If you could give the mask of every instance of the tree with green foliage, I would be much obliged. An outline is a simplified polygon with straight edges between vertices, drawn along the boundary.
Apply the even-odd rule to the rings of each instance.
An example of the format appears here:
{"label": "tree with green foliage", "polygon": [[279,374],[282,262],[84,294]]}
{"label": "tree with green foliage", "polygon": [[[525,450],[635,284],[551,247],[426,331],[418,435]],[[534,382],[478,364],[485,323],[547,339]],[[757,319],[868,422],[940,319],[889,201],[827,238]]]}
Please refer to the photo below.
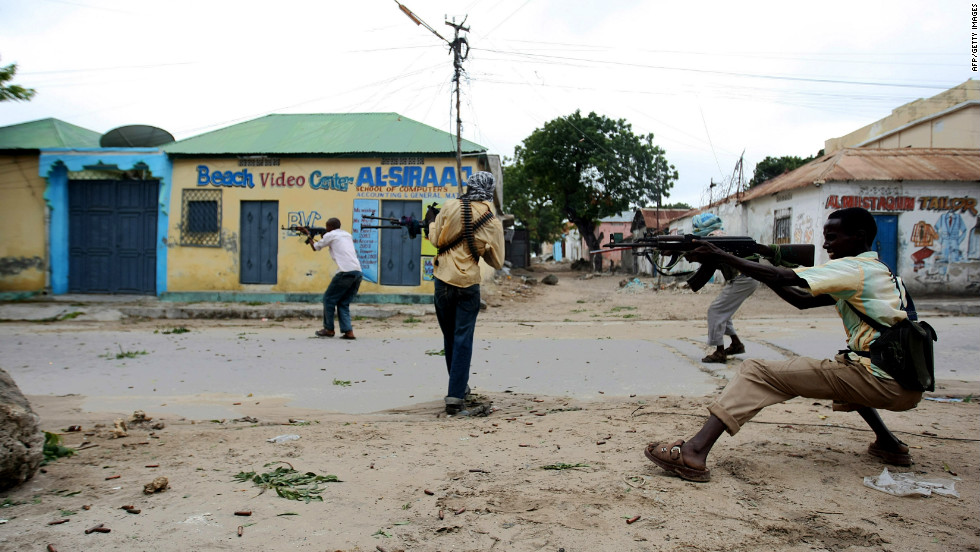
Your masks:
{"label": "tree with green foliage", "polygon": [[13,100],[18,101],[29,101],[36,93],[35,89],[27,88],[13,84],[6,84],[14,78],[17,68],[17,64],[11,64],[4,67],[0,67],[0,102]]}
{"label": "tree with green foliage", "polygon": [[[599,220],[634,207],[656,202],[667,196],[678,176],[676,168],[668,163],[661,148],[653,144],[653,134],[635,135],[626,120],[614,120],[591,112],[584,118],[578,110],[573,114],[550,121],[527,137],[515,150],[515,158],[504,170],[505,210],[513,215],[528,229],[532,241],[544,242],[556,240],[562,234],[562,221],[566,220],[575,225],[590,249],[597,249],[602,245],[595,232]],[[596,259],[596,266],[601,268],[601,259]]]}
{"label": "tree with green foliage", "polygon": [[754,170],[752,179],[748,183],[749,188],[753,187],[771,179],[798,168],[823,155],[823,149],[817,155],[804,158],[796,156],[788,156],[776,157],[768,156],[757,164]]}

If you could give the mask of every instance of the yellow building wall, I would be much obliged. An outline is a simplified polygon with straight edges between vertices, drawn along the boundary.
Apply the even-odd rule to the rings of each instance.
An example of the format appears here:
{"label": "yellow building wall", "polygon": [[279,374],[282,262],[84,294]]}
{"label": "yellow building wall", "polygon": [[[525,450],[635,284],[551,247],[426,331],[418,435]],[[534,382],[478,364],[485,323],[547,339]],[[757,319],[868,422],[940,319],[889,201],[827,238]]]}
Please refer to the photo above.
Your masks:
{"label": "yellow building wall", "polygon": [[[450,169],[455,174],[455,158],[425,159],[423,165],[397,165],[378,158],[362,159],[277,159],[278,166],[240,166],[239,158],[174,159],[168,251],[168,292],[211,291],[323,293],[337,267],[326,250],[315,252],[294,232],[277,227],[277,280],[275,284],[240,284],[241,228],[241,202],[246,201],[278,201],[278,227],[294,225],[325,226],[326,220],[333,217],[340,219],[342,229],[353,233],[355,200],[395,200],[421,201],[424,207],[432,202],[441,203],[457,196],[457,186],[437,186],[431,181],[413,180],[410,185],[395,176],[406,174],[409,166],[440,176]],[[182,246],[183,196],[186,190],[221,190],[220,213],[221,247]],[[364,278],[359,294],[432,294],[434,284],[423,276],[419,286],[383,286]],[[426,255],[435,255],[435,250],[422,235],[412,240],[419,245],[420,271],[424,268]],[[478,171],[475,159],[463,162],[464,173]],[[383,221],[364,221],[364,225],[381,225]],[[382,185],[370,186],[380,175]],[[381,232],[408,232],[400,228]]]}
{"label": "yellow building wall", "polygon": [[[825,154],[830,154],[841,149],[864,143],[864,147],[887,148],[896,141],[887,138],[872,142],[868,141],[921,119],[926,118],[961,104],[980,100],[980,81],[969,80],[959,85],[927,99],[919,99],[896,108],[886,117],[841,137],[825,140]],[[901,147],[945,147],[968,148],[980,147],[977,131],[977,116],[980,111],[980,106],[972,104],[964,108],[947,114],[938,119],[929,119],[914,127],[924,126],[928,127],[939,120],[943,121],[943,133],[947,132],[946,125],[950,125],[949,134],[942,139],[942,144],[931,145],[927,140],[924,144],[910,142],[910,138],[900,138]],[[900,134],[906,134],[908,130],[903,130]]]}
{"label": "yellow building wall", "polygon": [[39,162],[37,153],[19,155],[0,155],[0,237],[0,291],[43,291],[46,286],[47,257],[45,220],[46,208],[44,197],[46,181],[38,175]]}

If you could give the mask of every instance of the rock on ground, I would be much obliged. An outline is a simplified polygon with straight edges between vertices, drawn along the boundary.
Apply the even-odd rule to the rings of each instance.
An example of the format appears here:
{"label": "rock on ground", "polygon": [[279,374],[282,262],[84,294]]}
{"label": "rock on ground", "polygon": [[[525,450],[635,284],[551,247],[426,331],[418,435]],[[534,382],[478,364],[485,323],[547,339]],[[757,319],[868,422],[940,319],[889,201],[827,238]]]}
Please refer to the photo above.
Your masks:
{"label": "rock on ground", "polygon": [[32,410],[29,403],[16,384],[6,371],[0,368],[0,491],[14,487],[28,480],[35,475],[43,459],[44,434],[40,428],[40,418]]}

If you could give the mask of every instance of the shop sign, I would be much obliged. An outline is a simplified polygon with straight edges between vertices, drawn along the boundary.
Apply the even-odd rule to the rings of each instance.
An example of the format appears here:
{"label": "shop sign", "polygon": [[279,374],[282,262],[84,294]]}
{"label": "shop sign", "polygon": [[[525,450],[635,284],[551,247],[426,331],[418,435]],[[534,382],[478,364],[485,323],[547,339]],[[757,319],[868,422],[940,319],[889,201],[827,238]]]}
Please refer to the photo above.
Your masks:
{"label": "shop sign", "polygon": [[840,209],[854,207],[860,207],[872,211],[914,211],[917,204],[919,210],[928,211],[951,211],[968,212],[977,215],[977,199],[968,197],[930,196],[911,197],[907,196],[866,196],[848,195],[844,196],[830,195],[826,198],[825,209]]}
{"label": "shop sign", "polygon": [[[458,182],[455,167],[445,167],[440,170],[432,166],[364,166],[359,169],[357,177],[325,174],[319,170],[312,171],[308,178],[304,176],[287,175],[286,171],[251,173],[247,167],[237,171],[212,170],[206,165],[197,165],[197,186],[254,188],[257,180],[261,187],[302,188],[308,183],[311,190],[332,190],[346,192],[354,184],[360,196],[383,197],[410,197],[415,198],[442,197],[446,191],[455,188]],[[462,167],[463,179],[468,179],[473,173],[472,167]]]}

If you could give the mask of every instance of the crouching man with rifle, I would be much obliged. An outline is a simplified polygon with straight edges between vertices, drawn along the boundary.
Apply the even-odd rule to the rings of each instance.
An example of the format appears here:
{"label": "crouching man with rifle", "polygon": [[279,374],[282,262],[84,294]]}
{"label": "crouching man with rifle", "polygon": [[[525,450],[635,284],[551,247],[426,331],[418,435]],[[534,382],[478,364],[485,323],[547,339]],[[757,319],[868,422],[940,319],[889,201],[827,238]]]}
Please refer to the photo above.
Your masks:
{"label": "crouching man with rifle", "polygon": [[862,208],[850,208],[831,212],[823,229],[824,247],[831,260],[823,265],[791,269],[754,262],[728,252],[708,239],[695,240],[695,247],[686,258],[707,265],[727,264],[765,284],[784,300],[800,309],[834,305],[841,317],[847,336],[848,349],[827,360],[798,357],[787,360],[747,360],[740,365],[738,372],[715,402],[708,406],[709,416],[700,431],[689,440],[666,441],[647,445],[644,455],[660,467],[687,480],[705,482],[711,479],[706,459],[714,444],[726,432],[733,436],[763,408],[797,397],[832,400],[834,410],[857,411],[871,428],[876,438],[868,448],[868,453],[888,464],[907,466],[911,464],[909,448],[886,427],[876,409],[903,411],[915,407],[922,397],[922,391],[904,387],[886,371],[889,367],[876,365],[866,356],[881,333],[873,326],[892,326],[912,316],[913,312],[900,279],[894,276],[870,248],[878,230],[874,217]]}

